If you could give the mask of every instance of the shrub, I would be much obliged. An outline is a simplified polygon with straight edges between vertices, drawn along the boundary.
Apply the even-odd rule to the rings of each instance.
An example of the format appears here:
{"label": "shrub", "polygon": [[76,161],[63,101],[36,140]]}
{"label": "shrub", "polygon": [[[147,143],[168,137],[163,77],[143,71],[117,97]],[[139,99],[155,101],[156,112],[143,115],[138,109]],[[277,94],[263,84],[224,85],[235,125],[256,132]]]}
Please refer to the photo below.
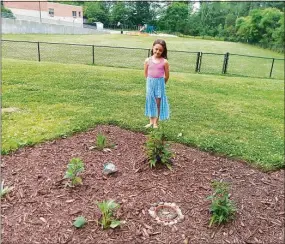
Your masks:
{"label": "shrub", "polygon": [[210,228],[212,225],[217,223],[219,226],[222,222],[223,223],[227,222],[233,219],[236,211],[235,205],[233,201],[228,198],[230,197],[229,190],[229,184],[224,182],[217,181],[213,181],[212,184],[213,189],[214,187],[214,193],[210,196],[207,198],[211,200],[211,204],[210,208],[211,216],[209,226]]}
{"label": "shrub", "polygon": [[156,129],[152,131],[151,131],[146,142],[146,149],[149,163],[151,168],[156,166],[156,163],[161,163],[167,166],[167,168],[171,169],[171,159],[173,155],[169,149],[169,144],[166,143],[166,137],[163,131],[164,130]]}

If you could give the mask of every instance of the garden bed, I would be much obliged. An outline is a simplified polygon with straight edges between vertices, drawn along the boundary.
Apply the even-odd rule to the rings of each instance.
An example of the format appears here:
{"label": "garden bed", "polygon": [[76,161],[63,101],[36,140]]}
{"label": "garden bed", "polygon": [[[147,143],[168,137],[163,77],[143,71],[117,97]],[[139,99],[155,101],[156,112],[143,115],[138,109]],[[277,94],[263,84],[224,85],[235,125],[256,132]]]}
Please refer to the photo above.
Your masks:
{"label": "garden bed", "polygon": [[[244,163],[217,156],[178,144],[171,144],[171,150],[175,153],[172,172],[165,167],[150,169],[147,163],[144,148],[146,136],[140,133],[131,132],[114,126],[97,126],[95,129],[66,138],[59,139],[37,145],[33,147],[25,147],[9,155],[2,156],[1,170],[5,185],[14,186],[14,190],[7,195],[1,202],[2,244],[63,243],[190,243],[276,243],[284,243],[284,170],[269,173],[265,173],[251,167]],[[221,226],[208,227],[210,215],[209,211],[210,201],[206,198],[213,193],[211,185],[212,180],[222,180],[231,183],[231,199],[236,203],[238,210],[236,217],[233,221]],[[152,205],[159,202],[166,202],[175,203],[181,209],[184,219],[176,224],[169,226],[159,224],[150,216],[148,211]],[[94,202],[113,199],[122,206],[115,212],[118,219],[127,221],[120,228],[104,230],[95,222],[100,218],[100,212]],[[85,170],[81,175],[84,184],[73,188],[65,187],[62,179],[66,171],[68,162],[75,157],[82,159],[85,165]],[[93,146],[99,132],[103,133],[109,141],[117,146],[106,152],[89,149]],[[111,161],[117,166],[118,172],[113,175],[102,175],[103,164]],[[72,225],[74,220],[77,216],[83,216],[90,222],[81,229],[77,229]]]}

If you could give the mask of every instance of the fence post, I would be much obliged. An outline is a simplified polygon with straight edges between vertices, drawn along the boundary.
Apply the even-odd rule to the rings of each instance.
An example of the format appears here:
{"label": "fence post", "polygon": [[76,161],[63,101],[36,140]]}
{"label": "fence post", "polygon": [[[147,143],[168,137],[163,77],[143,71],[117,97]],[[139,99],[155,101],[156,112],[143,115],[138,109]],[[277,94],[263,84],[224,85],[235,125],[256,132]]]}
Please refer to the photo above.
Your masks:
{"label": "fence post", "polygon": [[222,70],[222,74],[226,74],[227,70],[229,55],[229,53],[227,52],[224,57],[223,67]]}
{"label": "fence post", "polygon": [[92,45],[92,62],[93,66],[95,63],[94,50],[94,45]]}
{"label": "fence post", "polygon": [[40,42],[37,42],[38,54],[38,61],[40,62],[41,61],[40,52]]}
{"label": "fence post", "polygon": [[228,64],[229,60],[229,56],[230,54],[228,51],[226,54],[226,60],[225,69],[225,73],[227,73]]}
{"label": "fence post", "polygon": [[149,48],[148,50],[148,57],[150,57],[150,54],[151,50]]}
{"label": "fence post", "polygon": [[199,73],[201,69],[202,57],[203,53],[201,52],[200,52],[199,65],[198,71]]}
{"label": "fence post", "polygon": [[224,74],[225,66],[226,55],[225,53],[224,58],[222,69],[222,74]]}
{"label": "fence post", "polygon": [[195,71],[196,72],[198,72],[199,68],[200,54],[200,52],[197,52],[196,64]]}
{"label": "fence post", "polygon": [[275,59],[273,57],[272,62],[270,73],[270,76],[269,77],[271,78],[274,64]]}

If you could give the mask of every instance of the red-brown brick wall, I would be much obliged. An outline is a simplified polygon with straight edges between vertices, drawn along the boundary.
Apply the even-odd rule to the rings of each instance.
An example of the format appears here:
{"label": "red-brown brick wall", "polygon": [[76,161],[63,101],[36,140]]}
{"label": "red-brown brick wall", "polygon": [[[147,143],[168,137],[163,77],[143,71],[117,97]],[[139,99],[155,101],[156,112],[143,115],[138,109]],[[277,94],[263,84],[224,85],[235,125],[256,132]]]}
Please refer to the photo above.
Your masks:
{"label": "red-brown brick wall", "polygon": [[47,11],[47,2],[28,2],[22,1],[18,2],[8,1],[9,2],[3,1],[3,3],[4,7],[9,8],[23,9],[28,10],[37,10],[37,12],[40,8],[43,11]]}
{"label": "red-brown brick wall", "polygon": [[27,2],[23,1],[15,2],[11,1],[7,2],[4,1],[3,3],[6,8],[24,9],[27,10],[34,10],[39,11],[39,9],[42,11],[48,11],[49,7],[54,9],[54,14],[55,16],[68,17],[72,17],[72,11],[76,11],[77,13],[77,19],[79,16],[78,12],[81,12],[81,19],[83,15],[83,8],[80,6],[69,5],[42,1],[40,3],[38,2]]}

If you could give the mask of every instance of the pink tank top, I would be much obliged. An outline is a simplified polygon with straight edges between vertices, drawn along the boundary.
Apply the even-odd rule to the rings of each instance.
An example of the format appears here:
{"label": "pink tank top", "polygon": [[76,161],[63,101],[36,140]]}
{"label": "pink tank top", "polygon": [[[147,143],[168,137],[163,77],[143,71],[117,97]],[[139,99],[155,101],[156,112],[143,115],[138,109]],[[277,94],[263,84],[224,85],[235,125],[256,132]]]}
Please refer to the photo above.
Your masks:
{"label": "pink tank top", "polygon": [[150,57],[148,63],[148,77],[157,78],[159,78],[164,77],[165,71],[164,59],[163,57],[159,63],[154,63],[152,59],[152,57]]}

